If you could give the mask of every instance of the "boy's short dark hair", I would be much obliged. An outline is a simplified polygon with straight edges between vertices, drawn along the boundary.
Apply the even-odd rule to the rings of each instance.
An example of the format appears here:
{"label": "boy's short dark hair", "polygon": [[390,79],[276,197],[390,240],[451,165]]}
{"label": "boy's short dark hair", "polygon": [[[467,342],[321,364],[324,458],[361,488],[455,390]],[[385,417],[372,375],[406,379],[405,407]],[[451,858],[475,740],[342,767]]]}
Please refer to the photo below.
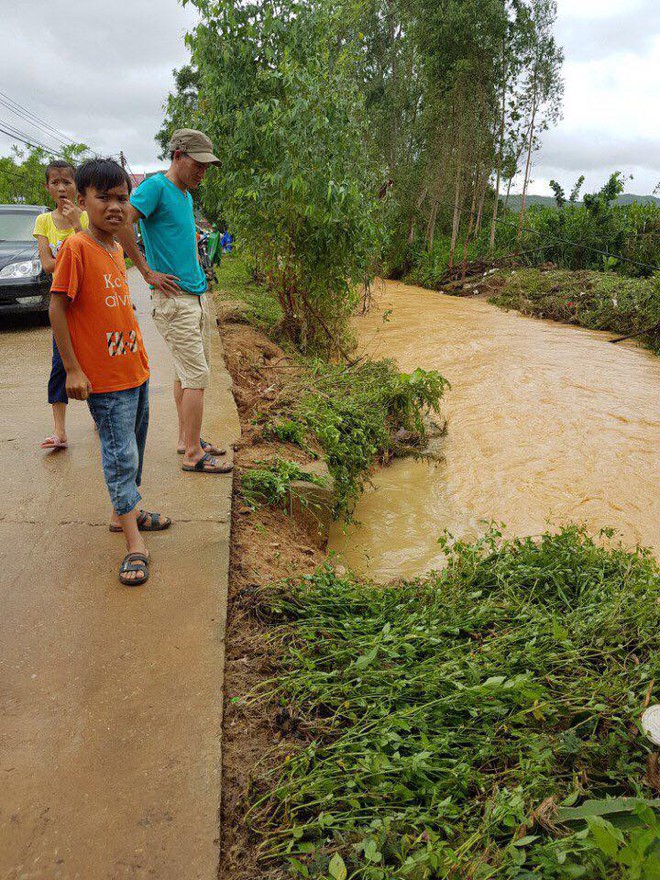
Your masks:
{"label": "boy's short dark hair", "polygon": [[79,194],[84,195],[88,188],[92,187],[102,193],[126,183],[129,194],[132,189],[132,182],[124,168],[112,159],[95,158],[82,163],[75,172],[75,181]]}
{"label": "boy's short dark hair", "polygon": [[61,160],[57,159],[52,161],[46,166],[45,175],[46,183],[49,184],[49,175],[52,170],[66,168],[70,170],[72,178],[75,178],[76,169],[71,163],[65,160]]}

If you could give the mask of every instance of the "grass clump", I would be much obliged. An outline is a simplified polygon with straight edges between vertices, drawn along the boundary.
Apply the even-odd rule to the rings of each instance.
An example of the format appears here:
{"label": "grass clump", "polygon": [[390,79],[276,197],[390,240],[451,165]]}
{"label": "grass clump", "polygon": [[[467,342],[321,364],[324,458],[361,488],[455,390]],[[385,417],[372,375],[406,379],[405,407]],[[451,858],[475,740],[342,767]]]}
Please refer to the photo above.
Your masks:
{"label": "grass clump", "polygon": [[[591,271],[574,272],[566,270],[539,271],[534,269],[522,269],[508,275],[504,287],[491,301],[500,307],[516,309],[526,314],[548,318],[592,329],[609,331],[622,335],[636,333],[660,323],[660,289],[657,278],[647,279],[625,278],[615,274]],[[656,354],[660,354],[660,327],[645,337],[647,344]]]}
{"label": "grass clump", "polygon": [[241,476],[241,494],[246,502],[255,506],[259,504],[270,504],[276,506],[283,506],[287,499],[291,483],[295,481],[301,480],[322,485],[323,481],[318,476],[305,472],[297,463],[279,458],[275,458],[270,461],[257,462],[258,467],[246,469]]}
{"label": "grass clump", "polygon": [[260,612],[275,624],[272,641],[280,645],[280,669],[262,696],[284,705],[299,735],[282,765],[259,780],[247,821],[261,839],[260,854],[265,866],[287,868],[296,877],[362,880],[483,880],[487,878],[643,880],[660,877],[660,828],[645,770],[651,748],[637,728],[640,714],[654,681],[659,681],[660,571],[649,553],[596,542],[578,527],[567,527],[558,534],[503,542],[497,531],[472,544],[445,542],[448,564],[444,571],[394,587],[376,587],[338,576],[329,568],[265,592]]}
{"label": "grass clump", "polygon": [[265,286],[256,281],[248,260],[239,250],[231,254],[223,254],[220,264],[216,268],[217,285],[214,294],[221,300],[228,300],[242,302],[246,308],[246,319],[255,326],[267,332],[272,331],[281,319],[281,312],[276,299],[270,294]]}

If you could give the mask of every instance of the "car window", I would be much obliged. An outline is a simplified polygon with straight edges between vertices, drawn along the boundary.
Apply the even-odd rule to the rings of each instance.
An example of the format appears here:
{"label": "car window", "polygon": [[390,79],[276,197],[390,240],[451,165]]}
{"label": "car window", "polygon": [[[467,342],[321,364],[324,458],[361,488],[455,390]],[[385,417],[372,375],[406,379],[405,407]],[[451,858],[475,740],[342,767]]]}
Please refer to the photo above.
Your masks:
{"label": "car window", "polygon": [[4,210],[0,212],[0,241],[13,241],[20,242],[32,240],[32,232],[34,225],[36,214],[14,211],[8,211]]}

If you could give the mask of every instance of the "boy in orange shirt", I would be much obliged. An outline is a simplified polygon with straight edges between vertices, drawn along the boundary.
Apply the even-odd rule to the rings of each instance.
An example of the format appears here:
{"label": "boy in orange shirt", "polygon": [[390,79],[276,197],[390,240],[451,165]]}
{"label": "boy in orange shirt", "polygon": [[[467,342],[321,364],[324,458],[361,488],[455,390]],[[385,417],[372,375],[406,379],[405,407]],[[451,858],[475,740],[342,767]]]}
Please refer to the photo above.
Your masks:
{"label": "boy in orange shirt", "polygon": [[89,228],[67,239],[58,254],[51,291],[50,320],[66,372],[66,391],[69,397],[87,401],[99,433],[103,471],[113,507],[111,531],[123,531],[128,552],[121,564],[119,579],[124,585],[137,586],[148,580],[150,558],[140,532],[161,530],[171,525],[171,519],[137,509],[149,415],[149,367],[141,333],[133,310],[122,249],[115,241],[115,235],[126,221],[131,183],[125,171],[114,160],[96,159],[84,163],[76,172],[79,206],[88,213]]}

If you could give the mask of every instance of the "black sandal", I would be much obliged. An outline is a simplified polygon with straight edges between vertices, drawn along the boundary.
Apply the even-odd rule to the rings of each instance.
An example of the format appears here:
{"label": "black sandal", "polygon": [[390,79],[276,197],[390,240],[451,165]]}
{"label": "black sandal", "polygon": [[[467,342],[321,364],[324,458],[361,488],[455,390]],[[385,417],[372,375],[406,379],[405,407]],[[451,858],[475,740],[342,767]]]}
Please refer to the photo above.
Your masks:
{"label": "black sandal", "polygon": [[[166,530],[172,525],[172,519],[166,516],[161,517],[160,513],[154,513],[140,509],[137,519],[138,530],[146,532],[152,532]],[[122,532],[122,527],[111,524],[108,530],[113,533],[118,533]]]}
{"label": "black sandal", "polygon": [[[129,553],[123,560],[120,568],[119,579],[122,584],[131,587],[143,585],[149,579],[149,568],[150,558],[147,554],[139,553]],[[125,578],[126,574],[137,572],[143,575],[133,578]]]}
{"label": "black sandal", "polygon": [[[218,456],[218,457],[226,455],[228,449],[215,446],[215,445],[201,438],[200,439],[200,445],[204,452],[207,452],[213,456]],[[185,455],[185,449],[178,448],[176,452],[180,455]]]}
{"label": "black sandal", "polygon": [[[182,465],[182,470],[186,472],[196,472],[210,474],[225,474],[230,473],[233,469],[233,464],[219,464],[214,457],[207,453],[205,453],[194,466],[186,465]],[[207,463],[211,463],[211,467],[206,467]]]}

